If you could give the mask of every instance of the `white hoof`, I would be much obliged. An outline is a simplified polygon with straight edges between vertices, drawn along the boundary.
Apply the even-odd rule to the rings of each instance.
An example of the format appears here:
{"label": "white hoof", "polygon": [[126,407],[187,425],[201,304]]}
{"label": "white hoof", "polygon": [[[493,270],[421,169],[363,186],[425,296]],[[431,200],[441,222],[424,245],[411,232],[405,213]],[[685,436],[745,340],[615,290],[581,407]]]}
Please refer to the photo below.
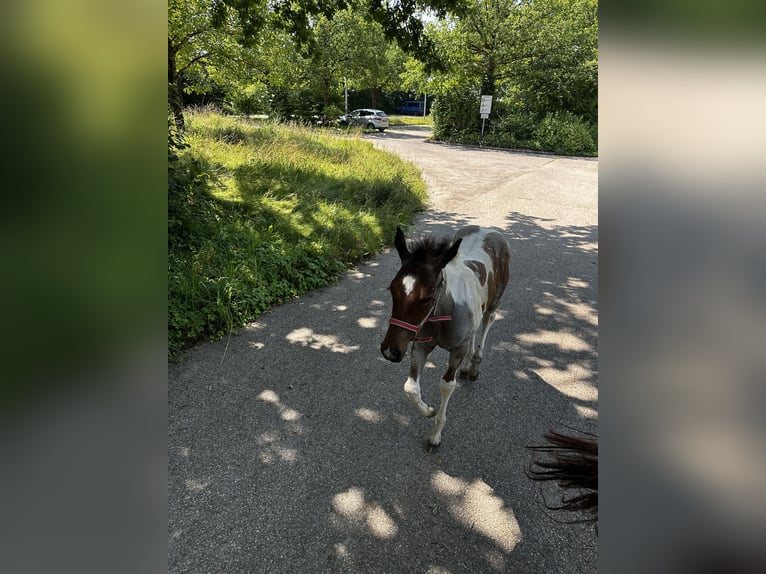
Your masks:
{"label": "white hoof", "polygon": [[433,407],[431,407],[429,406],[426,413],[423,416],[427,417],[425,418],[430,418],[434,417],[436,413],[436,409]]}
{"label": "white hoof", "polygon": [[441,442],[441,433],[439,433],[431,436],[428,441],[431,446],[439,446]]}

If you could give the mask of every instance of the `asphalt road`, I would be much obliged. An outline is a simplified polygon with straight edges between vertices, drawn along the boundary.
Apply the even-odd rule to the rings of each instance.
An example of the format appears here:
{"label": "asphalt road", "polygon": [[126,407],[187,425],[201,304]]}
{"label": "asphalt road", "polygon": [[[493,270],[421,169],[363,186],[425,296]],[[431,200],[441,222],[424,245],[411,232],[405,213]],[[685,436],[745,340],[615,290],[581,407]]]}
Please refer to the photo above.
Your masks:
{"label": "asphalt road", "polygon": [[[399,265],[394,249],[345,274],[340,282],[275,309],[230,338],[194,347],[180,365],[169,366],[168,571],[174,572],[317,573],[321,572],[457,574],[466,572],[571,573],[596,572],[596,537],[591,525],[557,523],[568,517],[546,510],[543,495],[555,502],[556,490],[530,481],[524,471],[530,457],[524,445],[539,444],[546,429],[570,427],[593,431],[597,424],[597,160],[427,143],[425,128],[397,128],[365,136],[379,146],[418,164],[428,185],[432,205],[417,219],[417,233],[450,233],[466,223],[494,227],[506,233],[512,249],[511,277],[499,318],[489,333],[481,375],[475,383],[461,382],[451,399],[441,447],[431,449],[425,444],[434,420],[420,418],[402,391],[410,364],[385,362],[379,351],[391,305],[386,288]],[[445,368],[447,352],[436,349],[421,381],[425,401],[432,406],[438,399],[438,381]]]}

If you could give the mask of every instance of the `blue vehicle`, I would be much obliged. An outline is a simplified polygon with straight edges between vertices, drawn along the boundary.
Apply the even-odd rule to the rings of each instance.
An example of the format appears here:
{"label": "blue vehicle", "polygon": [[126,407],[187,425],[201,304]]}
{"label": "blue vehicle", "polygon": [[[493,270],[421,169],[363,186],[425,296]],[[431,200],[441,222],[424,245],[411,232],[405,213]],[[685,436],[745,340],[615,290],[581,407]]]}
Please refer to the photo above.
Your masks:
{"label": "blue vehicle", "polygon": [[424,103],[421,99],[421,101],[404,101],[397,109],[397,113],[405,115],[424,115]]}

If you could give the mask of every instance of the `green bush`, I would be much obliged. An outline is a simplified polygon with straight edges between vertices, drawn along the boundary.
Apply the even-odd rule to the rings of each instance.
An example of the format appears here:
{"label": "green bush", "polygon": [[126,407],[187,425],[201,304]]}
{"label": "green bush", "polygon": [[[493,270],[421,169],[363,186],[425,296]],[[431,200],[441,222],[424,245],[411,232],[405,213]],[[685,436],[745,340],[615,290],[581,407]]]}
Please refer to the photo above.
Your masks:
{"label": "green bush", "polygon": [[582,119],[568,111],[548,113],[537,126],[534,136],[541,149],[561,154],[580,155],[593,155],[597,150],[596,145],[591,135],[590,126]]}
{"label": "green bush", "polygon": [[523,103],[512,99],[500,99],[493,102],[493,109],[482,136],[482,124],[479,114],[479,97],[473,94],[471,90],[454,90],[435,99],[432,110],[433,126],[433,138],[440,141],[508,148],[531,149],[569,155],[597,155],[597,125],[592,125],[581,117],[568,111],[551,112],[542,117],[532,112]]}
{"label": "green bush", "polygon": [[336,121],[338,117],[344,113],[342,109],[336,105],[330,104],[322,109],[322,113],[325,117]]}
{"label": "green bush", "polygon": [[232,95],[232,106],[234,113],[246,115],[261,114],[268,113],[270,106],[270,96],[267,86],[259,82],[247,86]]}
{"label": "green bush", "polygon": [[444,140],[449,141],[458,140],[472,133],[480,134],[481,128],[481,120],[478,112],[480,100],[478,96],[466,91],[455,91],[440,96],[434,100],[431,110],[433,125],[433,137],[438,140]]}
{"label": "green bush", "polygon": [[534,115],[522,112],[515,112],[502,115],[498,114],[500,117],[491,122],[491,131],[496,137],[517,143],[530,142],[533,138],[537,124]]}

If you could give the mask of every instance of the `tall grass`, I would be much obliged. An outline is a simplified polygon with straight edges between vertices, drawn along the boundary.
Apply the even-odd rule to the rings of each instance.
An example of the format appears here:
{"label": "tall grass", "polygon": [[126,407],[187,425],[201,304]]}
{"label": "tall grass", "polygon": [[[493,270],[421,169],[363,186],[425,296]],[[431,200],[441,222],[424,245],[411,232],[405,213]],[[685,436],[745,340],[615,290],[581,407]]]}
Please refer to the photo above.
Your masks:
{"label": "tall grass", "polygon": [[220,337],[277,304],[335,281],[344,268],[380,250],[392,239],[394,226],[409,223],[415,212],[423,208],[427,191],[416,167],[378,149],[357,136],[346,137],[323,131],[226,117],[209,111],[188,112],[187,148],[180,150],[170,166],[169,189],[169,354],[174,357],[197,340]]}

